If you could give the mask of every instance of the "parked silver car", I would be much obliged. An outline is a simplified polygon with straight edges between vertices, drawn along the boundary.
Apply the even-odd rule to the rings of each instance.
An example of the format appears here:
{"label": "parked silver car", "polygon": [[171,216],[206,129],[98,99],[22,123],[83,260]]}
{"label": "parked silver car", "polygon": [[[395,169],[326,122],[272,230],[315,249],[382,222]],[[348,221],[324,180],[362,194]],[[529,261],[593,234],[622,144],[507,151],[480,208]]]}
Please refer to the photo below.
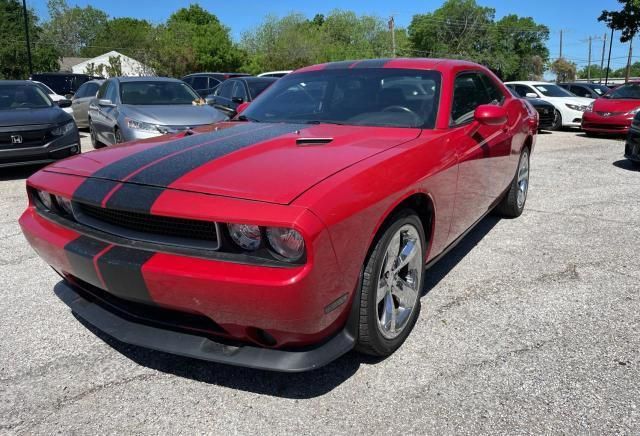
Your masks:
{"label": "parked silver car", "polygon": [[95,98],[99,88],[104,82],[104,80],[93,80],[86,82],[78,88],[72,99],[72,114],[76,123],[79,128],[85,128],[89,127],[88,118],[88,110],[90,102]]}
{"label": "parked silver car", "polygon": [[224,120],[228,117],[218,110],[205,104],[194,90],[181,80],[155,77],[119,77],[106,80],[99,89],[96,96],[89,105],[88,116],[92,145],[96,148],[102,146],[178,132]]}

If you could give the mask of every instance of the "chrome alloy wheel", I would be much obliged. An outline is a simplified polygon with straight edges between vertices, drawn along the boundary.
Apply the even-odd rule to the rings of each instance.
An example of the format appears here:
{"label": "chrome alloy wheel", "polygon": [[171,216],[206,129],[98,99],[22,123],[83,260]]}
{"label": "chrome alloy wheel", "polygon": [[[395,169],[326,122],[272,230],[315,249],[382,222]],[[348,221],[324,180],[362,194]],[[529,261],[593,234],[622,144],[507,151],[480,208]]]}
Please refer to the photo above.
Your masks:
{"label": "chrome alloy wheel", "polygon": [[529,182],[529,154],[526,148],[522,153],[519,165],[517,178],[518,188],[517,199],[517,203],[518,209],[523,209],[527,197]]}
{"label": "chrome alloy wheel", "polygon": [[378,327],[381,334],[387,339],[393,339],[402,333],[408,322],[419,298],[420,286],[424,266],[422,260],[422,242],[417,229],[412,224],[405,224],[392,237],[388,245],[379,271],[376,298]]}

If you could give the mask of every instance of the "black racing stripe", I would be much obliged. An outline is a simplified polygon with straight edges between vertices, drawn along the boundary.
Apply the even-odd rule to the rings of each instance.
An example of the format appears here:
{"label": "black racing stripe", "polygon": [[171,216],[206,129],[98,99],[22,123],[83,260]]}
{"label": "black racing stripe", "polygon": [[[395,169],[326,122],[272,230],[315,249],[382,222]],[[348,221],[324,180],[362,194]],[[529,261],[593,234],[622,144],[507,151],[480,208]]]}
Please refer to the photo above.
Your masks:
{"label": "black racing stripe", "polygon": [[100,288],[105,287],[100,279],[94,265],[93,261],[94,257],[110,245],[104,242],[93,239],[86,236],[81,236],[65,245],[64,249],[73,270],[68,272],[82,280]]}
{"label": "black racing stripe", "polygon": [[143,166],[148,165],[169,154],[183,150],[196,145],[224,138],[256,129],[255,125],[248,123],[236,123],[238,124],[220,130],[188,136],[178,139],[141,151],[123,158],[102,168],[94,173],[91,177],[120,180],[126,177]]}
{"label": "black racing stripe", "polygon": [[[302,125],[284,124],[276,124],[255,131],[218,141],[213,144],[190,149],[148,167],[129,179],[128,182],[158,187],[166,187],[191,171],[214,160],[247,147],[270,140],[306,127]],[[132,186],[125,184],[113,194],[107,202],[106,207],[113,208],[125,207],[131,211],[133,207],[140,212],[149,212],[154,201],[163,191],[158,189],[150,189],[142,190],[137,186]]]}
{"label": "black racing stripe", "polygon": [[119,183],[115,181],[110,180],[87,178],[75,191],[73,195],[73,200],[90,204],[100,206],[102,201],[108,193],[114,189]]}
{"label": "black racing stripe", "polygon": [[138,250],[126,247],[114,246],[97,260],[98,267],[107,288],[108,292],[124,299],[150,304],[154,304],[152,300],[142,274],[142,267],[154,254],[153,252]]}
{"label": "black racing stripe", "polygon": [[324,69],[326,70],[339,69],[347,69],[352,65],[358,61],[351,60],[349,61],[332,62],[327,64]]}
{"label": "black racing stripe", "polygon": [[383,68],[386,64],[392,60],[393,59],[369,59],[371,60],[366,60],[358,62],[353,68],[357,69],[366,68]]}

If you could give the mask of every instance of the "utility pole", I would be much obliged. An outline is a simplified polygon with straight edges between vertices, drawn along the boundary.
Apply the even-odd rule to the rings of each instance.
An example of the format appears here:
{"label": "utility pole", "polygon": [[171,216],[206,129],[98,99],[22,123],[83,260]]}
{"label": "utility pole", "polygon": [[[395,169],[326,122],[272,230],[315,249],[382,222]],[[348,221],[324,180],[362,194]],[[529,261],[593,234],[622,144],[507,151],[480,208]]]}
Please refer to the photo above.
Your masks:
{"label": "utility pole", "polygon": [[602,84],[602,76],[604,65],[604,60],[606,49],[607,35],[608,34],[604,33],[603,42],[602,54],[600,68],[600,72],[599,83]]}
{"label": "utility pole", "polygon": [[391,33],[392,45],[392,57],[396,58],[396,51],[395,30],[395,22],[393,14],[389,19],[388,23],[389,29]]}
{"label": "utility pole", "polygon": [[625,79],[625,83],[628,83],[630,76],[631,65],[632,55],[632,48],[633,36],[629,41],[629,47],[628,60],[626,68]]}
{"label": "utility pole", "polygon": [[563,30],[560,30],[560,52],[559,50],[560,55],[559,57],[560,59],[563,58]]}
{"label": "utility pole", "polygon": [[26,4],[26,0],[23,0],[23,7],[24,23],[26,42],[27,55],[28,59],[29,74],[30,76],[33,74],[33,70],[31,54],[30,41],[28,27],[28,16]]}
{"label": "utility pole", "polygon": [[614,30],[612,27],[611,32],[611,34],[609,50],[609,51],[606,74],[605,79],[605,86],[609,85],[608,84],[608,81],[609,75],[612,47],[613,38],[614,34]]}
{"label": "utility pole", "polygon": [[588,82],[591,82],[591,72],[590,70],[591,66],[592,46],[592,38],[593,37],[589,36],[589,42],[588,59],[587,78]]}

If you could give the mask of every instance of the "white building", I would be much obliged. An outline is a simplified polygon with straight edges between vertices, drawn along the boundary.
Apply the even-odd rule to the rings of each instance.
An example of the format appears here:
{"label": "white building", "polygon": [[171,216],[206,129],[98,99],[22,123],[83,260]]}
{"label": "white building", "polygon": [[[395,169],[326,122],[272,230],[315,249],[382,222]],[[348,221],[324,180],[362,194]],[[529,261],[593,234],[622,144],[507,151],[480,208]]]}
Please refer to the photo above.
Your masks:
{"label": "white building", "polygon": [[107,68],[110,64],[110,59],[119,58],[121,67],[122,76],[152,76],[156,74],[151,68],[132,58],[124,55],[116,51],[112,51],[93,58],[85,60],[71,67],[72,73],[77,73],[81,74],[86,73],[93,65],[94,71],[102,65],[102,72],[96,75],[101,75],[107,79],[109,75]]}

